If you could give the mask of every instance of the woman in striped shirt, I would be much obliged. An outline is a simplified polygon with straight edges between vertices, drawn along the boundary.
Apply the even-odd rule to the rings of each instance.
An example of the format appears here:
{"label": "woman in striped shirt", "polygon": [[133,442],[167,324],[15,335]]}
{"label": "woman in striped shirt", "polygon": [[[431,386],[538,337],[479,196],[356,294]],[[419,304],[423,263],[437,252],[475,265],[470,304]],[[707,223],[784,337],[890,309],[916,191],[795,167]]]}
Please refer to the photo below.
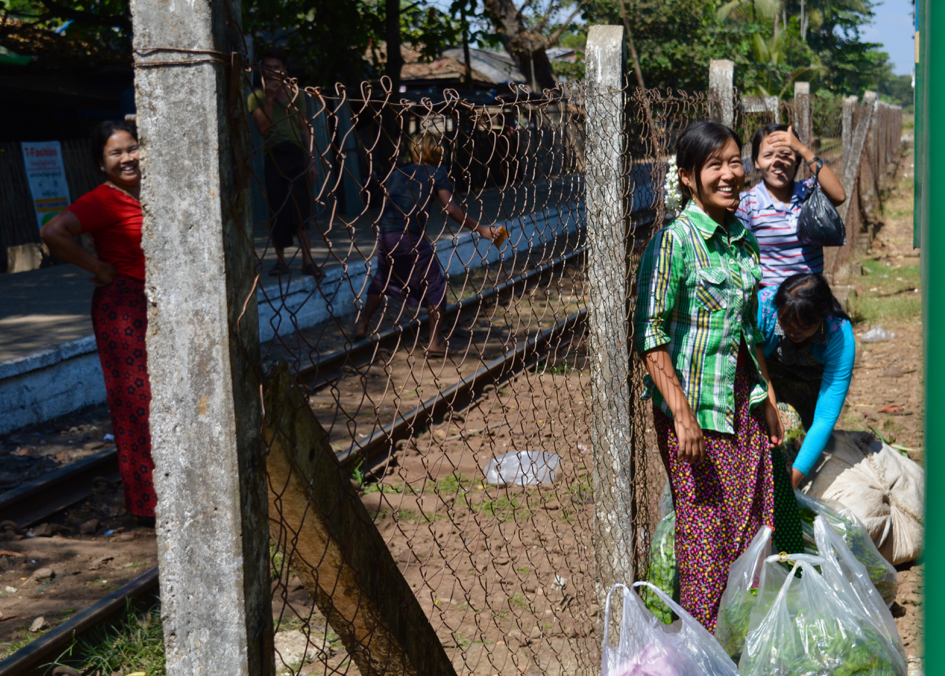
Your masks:
{"label": "woman in striped shirt", "polygon": [[823,272],[823,247],[800,242],[797,233],[798,218],[804,199],[813,185],[814,179],[796,183],[795,176],[802,161],[813,169],[825,194],[835,206],[845,201],[845,192],[834,172],[819,159],[815,153],[802,143],[793,128],[780,124],[769,124],[757,130],[752,141],[752,161],[763,179],[756,186],[742,195],[736,214],[741,221],[755,236],[759,245],[763,275],[762,286],[777,286],[793,274]]}

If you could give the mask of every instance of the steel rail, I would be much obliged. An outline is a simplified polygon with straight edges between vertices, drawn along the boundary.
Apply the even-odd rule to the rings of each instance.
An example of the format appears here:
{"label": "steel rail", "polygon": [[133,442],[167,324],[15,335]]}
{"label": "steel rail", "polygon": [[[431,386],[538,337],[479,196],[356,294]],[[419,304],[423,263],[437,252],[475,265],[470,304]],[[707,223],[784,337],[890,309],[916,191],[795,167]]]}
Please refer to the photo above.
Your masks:
{"label": "steel rail", "polygon": [[[158,591],[158,568],[154,567],[88,608],[78,613],[70,619],[0,662],[0,676],[42,676],[51,671],[51,663],[60,658],[72,644],[74,640],[86,635],[101,625],[113,623],[123,617],[129,603],[147,603]],[[64,665],[76,661],[72,660],[63,660]]]}
{"label": "steel rail", "polygon": [[386,455],[392,452],[397,441],[409,437],[442,414],[445,408],[454,409],[465,405],[486,386],[495,384],[540,354],[542,349],[551,340],[584,325],[588,311],[584,308],[534,336],[507,354],[493,360],[467,378],[438,393],[375,432],[363,442],[356,441],[347,449],[338,454],[339,461],[344,465],[355,464],[359,459],[364,461],[365,471],[369,471],[380,465]]}
{"label": "steel rail", "polygon": [[116,447],[111,446],[88,457],[39,478],[14,490],[0,494],[0,522],[9,520],[15,522],[22,529],[41,522],[57,512],[85,500],[94,493],[94,479],[102,477],[113,483],[120,480]]}
{"label": "steel rail", "polygon": [[[428,313],[423,312],[405,324],[398,324],[384,331],[319,357],[315,363],[300,369],[298,379],[312,393],[341,377],[346,367],[368,363],[377,350],[396,344],[401,336],[422,326],[428,319]],[[565,255],[536,267],[487,291],[449,305],[444,310],[444,322],[455,315],[461,317],[468,312],[479,309],[486,303],[499,300],[506,295],[524,290],[536,283],[545,275],[580,258],[586,252],[586,247],[580,247]]]}

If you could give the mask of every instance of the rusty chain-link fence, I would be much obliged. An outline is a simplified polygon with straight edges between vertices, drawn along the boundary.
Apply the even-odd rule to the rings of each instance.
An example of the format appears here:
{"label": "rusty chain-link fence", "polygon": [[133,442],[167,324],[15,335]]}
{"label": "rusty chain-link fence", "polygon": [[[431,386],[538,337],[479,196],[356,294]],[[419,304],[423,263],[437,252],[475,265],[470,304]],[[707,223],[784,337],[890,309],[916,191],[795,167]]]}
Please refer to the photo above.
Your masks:
{"label": "rusty chain-link fence", "polygon": [[[308,88],[262,64],[237,68],[232,61],[226,119],[235,128],[234,179],[239,187],[232,213],[251,208],[253,261],[251,294],[240,298],[243,356],[264,380],[260,391],[270,532],[270,592],[277,670],[305,674],[589,674],[598,671],[601,580],[646,578],[649,544],[665,476],[654,442],[648,402],[640,402],[643,370],[631,347],[636,264],[651,235],[669,216],[663,197],[668,164],[679,136],[691,122],[713,116],[721,103],[716,95],[642,91],[621,78],[562,86],[539,96],[519,87],[483,106],[447,90],[440,101],[408,101],[383,86]],[[902,118],[880,111],[867,161],[879,186]],[[766,111],[738,119],[747,132],[771,117]]]}
{"label": "rusty chain-link fence", "polygon": [[[274,114],[262,104],[269,85],[277,123],[291,131],[277,145],[264,140],[258,112],[244,118],[254,145],[244,164],[254,196],[257,297],[268,382],[264,401],[269,476],[273,605],[278,669],[303,673],[408,672],[410,660],[379,629],[384,604],[393,604],[417,637],[442,644],[445,655],[429,644],[427,660],[447,660],[459,674],[592,673],[599,659],[595,548],[627,544],[594,537],[595,488],[607,487],[609,478],[593,471],[595,415],[587,325],[589,295],[605,293],[588,273],[586,180],[593,180],[592,158],[617,154],[622,168],[611,194],[624,205],[623,239],[608,246],[622,264],[626,291],[620,321],[631,332],[636,262],[652,232],[664,222],[663,186],[676,139],[690,122],[711,116],[711,96],[638,90],[602,91],[579,83],[537,96],[521,88],[489,105],[472,104],[448,90],[440,102],[403,100],[381,86],[307,90],[288,78],[253,68],[243,74],[251,108]],[[665,477],[642,401],[642,366],[630,357],[629,503],[631,543],[610,556],[629,559],[635,577],[646,578],[649,539]],[[858,206],[874,194],[897,144],[901,115],[879,106],[858,177]],[[814,100],[813,130],[818,151],[842,175],[842,106]],[[626,117],[616,135],[589,138],[588,113],[596,97],[623,98]],[[748,156],[753,129],[775,119],[774,110],[738,116]],[[793,124],[794,105],[782,105],[780,119]],[[490,241],[500,229],[509,234],[501,244]]]}

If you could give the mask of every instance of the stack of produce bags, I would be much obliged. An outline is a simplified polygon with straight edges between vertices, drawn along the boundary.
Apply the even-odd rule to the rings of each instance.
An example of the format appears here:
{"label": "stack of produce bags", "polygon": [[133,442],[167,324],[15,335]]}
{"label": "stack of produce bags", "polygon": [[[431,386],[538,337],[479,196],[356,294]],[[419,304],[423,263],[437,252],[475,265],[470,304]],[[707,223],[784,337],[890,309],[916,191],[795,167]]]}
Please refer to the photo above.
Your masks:
{"label": "stack of produce bags", "polygon": [[853,555],[843,539],[822,515],[817,515],[813,524],[815,542],[821,555],[793,554],[769,555],[772,531],[765,527],[760,530],[745,553],[733,564],[721,603],[715,636],[728,654],[738,661],[741,676],[907,676],[902,644],[888,609],[872,583],[866,569]]}

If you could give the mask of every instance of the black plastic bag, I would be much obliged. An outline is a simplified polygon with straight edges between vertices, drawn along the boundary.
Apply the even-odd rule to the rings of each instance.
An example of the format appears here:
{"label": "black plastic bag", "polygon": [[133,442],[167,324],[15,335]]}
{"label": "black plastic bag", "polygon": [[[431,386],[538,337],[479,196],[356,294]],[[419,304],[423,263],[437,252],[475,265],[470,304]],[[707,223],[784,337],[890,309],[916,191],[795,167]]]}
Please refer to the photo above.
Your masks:
{"label": "black plastic bag", "polygon": [[844,246],[846,239],[845,226],[837,210],[823,191],[816,177],[814,182],[804,202],[798,218],[797,234],[800,241],[806,244],[813,244],[825,247],[835,247]]}

